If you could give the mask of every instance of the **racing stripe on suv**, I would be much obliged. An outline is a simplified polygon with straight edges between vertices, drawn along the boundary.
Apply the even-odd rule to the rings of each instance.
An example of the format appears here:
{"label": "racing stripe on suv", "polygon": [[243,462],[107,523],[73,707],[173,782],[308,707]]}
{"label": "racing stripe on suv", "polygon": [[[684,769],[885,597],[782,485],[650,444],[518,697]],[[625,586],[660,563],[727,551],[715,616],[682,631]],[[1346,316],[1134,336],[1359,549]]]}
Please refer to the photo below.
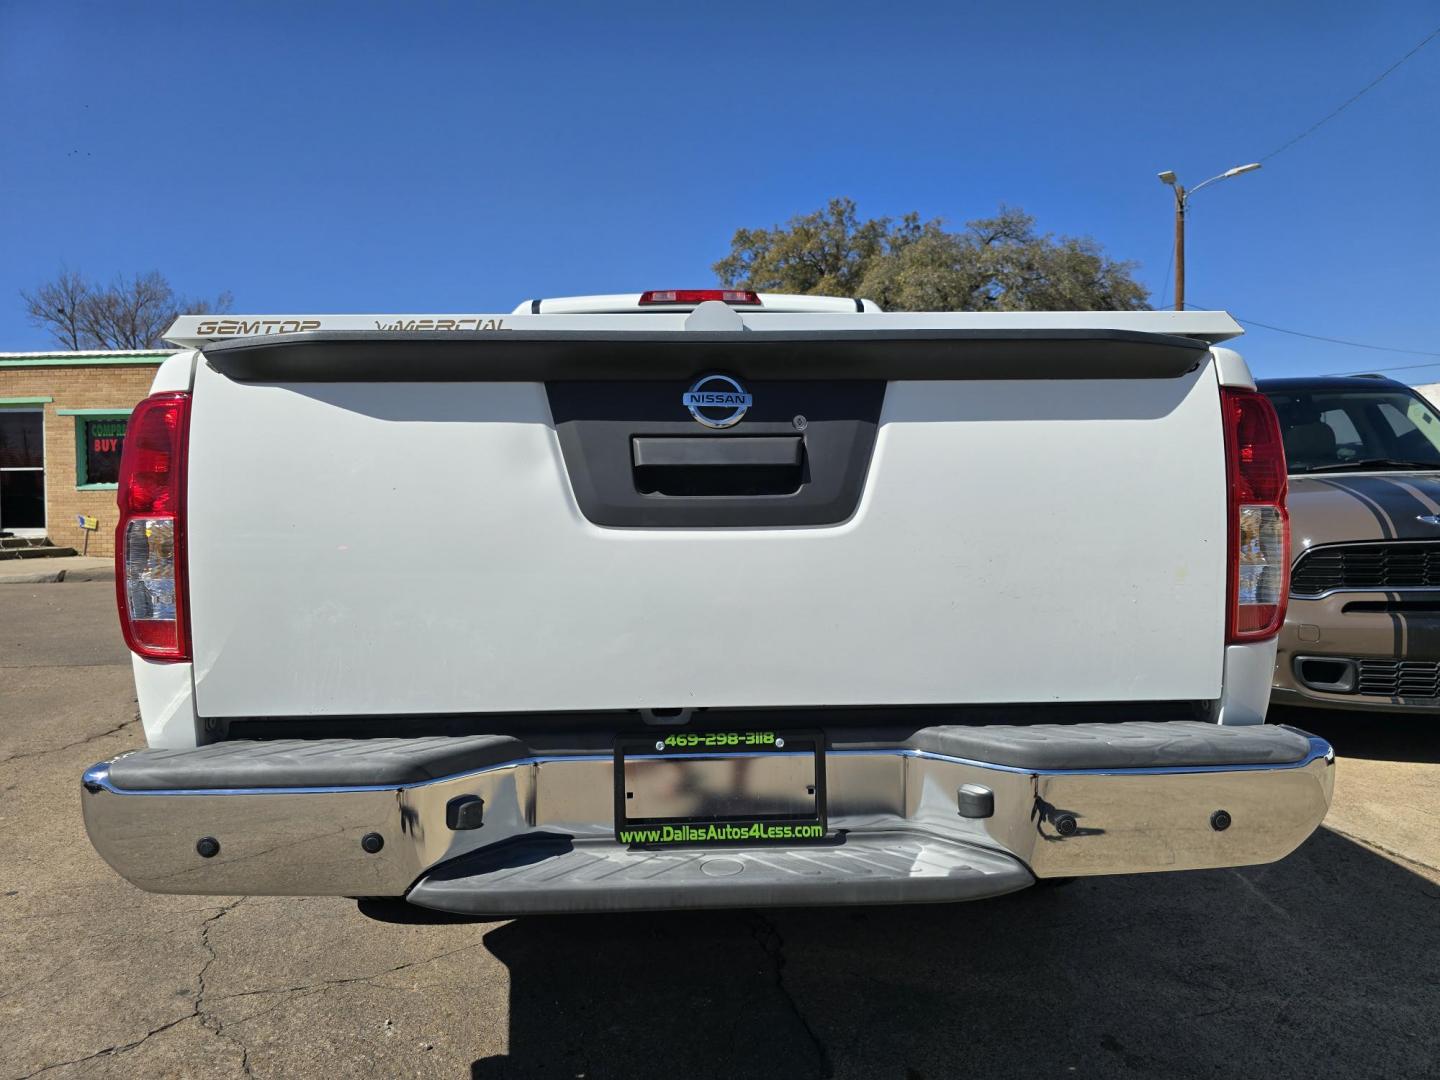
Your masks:
{"label": "racing stripe on suv", "polygon": [[1427,495],[1421,489],[1410,482],[1396,478],[1393,482],[1397,486],[1408,492],[1432,514],[1440,513],[1440,503],[1437,503]]}
{"label": "racing stripe on suv", "polygon": [[1415,519],[1435,512],[1435,504],[1423,496],[1414,485],[1403,482],[1399,477],[1383,476],[1351,477],[1326,477],[1324,482],[1351,495],[1384,515],[1392,531],[1386,538],[1409,539],[1416,538]]}
{"label": "racing stripe on suv", "polygon": [[[1384,539],[1395,539],[1394,523],[1386,509],[1373,499],[1352,487],[1334,478],[1317,478],[1319,483],[1332,487],[1349,495],[1368,509],[1375,518]],[[1393,629],[1392,656],[1403,657],[1406,634],[1405,622],[1400,613],[1393,612],[1389,614]],[[1399,599],[1394,593],[1385,593],[1386,599],[1392,603]]]}
{"label": "racing stripe on suv", "polygon": [[[1424,658],[1440,656],[1440,620],[1433,618],[1411,620],[1402,612],[1400,616],[1405,628],[1404,643],[1406,650]],[[1440,513],[1440,504],[1426,494],[1422,489],[1411,482],[1397,478],[1393,482],[1412,494],[1432,514]]]}
{"label": "racing stripe on suv", "polygon": [[[1436,504],[1422,494],[1416,486],[1403,480],[1398,475],[1336,478],[1340,486],[1359,499],[1362,491],[1388,515],[1397,540],[1415,538],[1415,519],[1436,512]],[[1415,655],[1428,657],[1435,655],[1440,647],[1440,636],[1428,629],[1433,620],[1412,617],[1404,612],[1394,612],[1391,620],[1397,624],[1394,655],[1399,658]],[[1394,603],[1402,598],[1400,593],[1387,593],[1387,598]]]}
{"label": "racing stripe on suv", "polygon": [[1366,507],[1376,519],[1383,539],[1394,539],[1396,535],[1392,518],[1385,508],[1368,495],[1334,478],[1316,478],[1317,482],[1344,492]]}
{"label": "racing stripe on suv", "polygon": [[[1366,506],[1376,517],[1387,539],[1416,538],[1410,522],[1421,516],[1440,512],[1440,506],[1416,486],[1397,477],[1326,478],[1323,482],[1347,493]],[[1440,630],[1431,630],[1431,619],[1412,620],[1405,612],[1393,612],[1390,617],[1395,627],[1393,653],[1396,658],[1402,658],[1412,653],[1423,656],[1440,655]],[[1386,592],[1385,597],[1393,603],[1402,599],[1398,592]]]}

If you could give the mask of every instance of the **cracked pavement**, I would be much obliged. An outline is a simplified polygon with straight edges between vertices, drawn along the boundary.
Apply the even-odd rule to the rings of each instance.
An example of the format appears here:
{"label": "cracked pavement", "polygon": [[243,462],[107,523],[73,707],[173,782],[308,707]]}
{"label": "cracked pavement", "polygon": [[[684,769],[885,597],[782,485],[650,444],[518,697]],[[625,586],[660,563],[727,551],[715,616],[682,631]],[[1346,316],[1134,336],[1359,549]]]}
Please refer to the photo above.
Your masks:
{"label": "cracked pavement", "polygon": [[122,1076],[782,1077],[1117,1076],[1431,1076],[1440,1053],[1440,979],[1440,721],[1307,714],[1282,718],[1329,736],[1341,752],[1336,805],[1325,829],[1281,864],[1236,871],[1087,880],[970,905],[542,918],[483,924],[395,906],[333,899],[156,896],[118,879],[89,847],[78,810],[79,776],[85,766],[141,744],[128,659],[117,633],[109,584],[62,583],[0,589],[0,1078]]}

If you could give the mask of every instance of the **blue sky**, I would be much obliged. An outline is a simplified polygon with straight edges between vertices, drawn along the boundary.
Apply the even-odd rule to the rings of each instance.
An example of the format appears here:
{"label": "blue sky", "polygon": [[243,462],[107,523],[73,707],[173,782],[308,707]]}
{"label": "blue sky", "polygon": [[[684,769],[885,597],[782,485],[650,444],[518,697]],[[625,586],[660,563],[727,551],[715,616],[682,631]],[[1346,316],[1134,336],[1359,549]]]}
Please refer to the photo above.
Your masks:
{"label": "blue sky", "polygon": [[[1268,154],[1357,91],[1440,24],[1440,7],[1427,2],[868,4],[386,4],[0,3],[0,350],[46,347],[47,336],[27,324],[17,292],[68,266],[97,277],[158,267],[185,293],[234,292],[237,311],[505,311],[527,296],[706,285],[736,226],[767,225],[849,194],[867,216],[917,212],[959,223],[1009,202],[1035,214],[1042,230],[1095,236],[1114,257],[1135,260],[1159,307],[1171,248],[1172,200],[1154,174],[1168,167],[1189,183]],[[1214,185],[1194,198],[1189,233],[1188,299],[1263,322],[1332,337],[1440,353],[1440,198],[1440,39],[1338,117],[1252,174]],[[1426,357],[1365,351],[1255,329],[1240,345],[1258,375],[1425,364]],[[1440,381],[1440,355],[1429,368],[1396,373],[1412,381]]]}

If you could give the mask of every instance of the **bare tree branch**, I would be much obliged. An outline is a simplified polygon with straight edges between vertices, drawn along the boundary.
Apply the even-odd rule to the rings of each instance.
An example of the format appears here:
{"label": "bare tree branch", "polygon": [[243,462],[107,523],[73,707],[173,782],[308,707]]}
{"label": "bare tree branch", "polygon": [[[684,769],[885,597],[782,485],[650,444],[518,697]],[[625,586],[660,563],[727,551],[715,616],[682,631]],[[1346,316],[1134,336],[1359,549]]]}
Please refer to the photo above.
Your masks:
{"label": "bare tree branch", "polygon": [[78,350],[82,347],[81,312],[90,295],[90,287],[79,272],[63,269],[53,281],[43,283],[32,292],[21,291],[28,318],[33,325],[49,331],[58,344],[69,350]]}
{"label": "bare tree branch", "polygon": [[124,350],[154,349],[163,345],[162,335],[179,313],[228,311],[234,299],[227,290],[213,300],[179,297],[162,274],[154,270],[129,276],[119,275],[105,288],[90,285],[79,273],[65,270],[54,281],[43,283],[32,293],[21,291],[31,323],[49,330],[59,344],[70,349],[94,348]]}

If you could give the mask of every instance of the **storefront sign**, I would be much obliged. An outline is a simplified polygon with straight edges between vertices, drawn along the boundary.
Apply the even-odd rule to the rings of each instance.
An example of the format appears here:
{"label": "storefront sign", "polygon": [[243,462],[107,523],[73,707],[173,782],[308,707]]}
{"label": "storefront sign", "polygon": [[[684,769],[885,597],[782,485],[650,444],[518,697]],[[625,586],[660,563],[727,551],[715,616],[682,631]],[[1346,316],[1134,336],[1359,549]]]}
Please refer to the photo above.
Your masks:
{"label": "storefront sign", "polygon": [[84,426],[85,478],[86,484],[112,484],[118,482],[119,464],[128,420],[121,418],[85,419]]}

